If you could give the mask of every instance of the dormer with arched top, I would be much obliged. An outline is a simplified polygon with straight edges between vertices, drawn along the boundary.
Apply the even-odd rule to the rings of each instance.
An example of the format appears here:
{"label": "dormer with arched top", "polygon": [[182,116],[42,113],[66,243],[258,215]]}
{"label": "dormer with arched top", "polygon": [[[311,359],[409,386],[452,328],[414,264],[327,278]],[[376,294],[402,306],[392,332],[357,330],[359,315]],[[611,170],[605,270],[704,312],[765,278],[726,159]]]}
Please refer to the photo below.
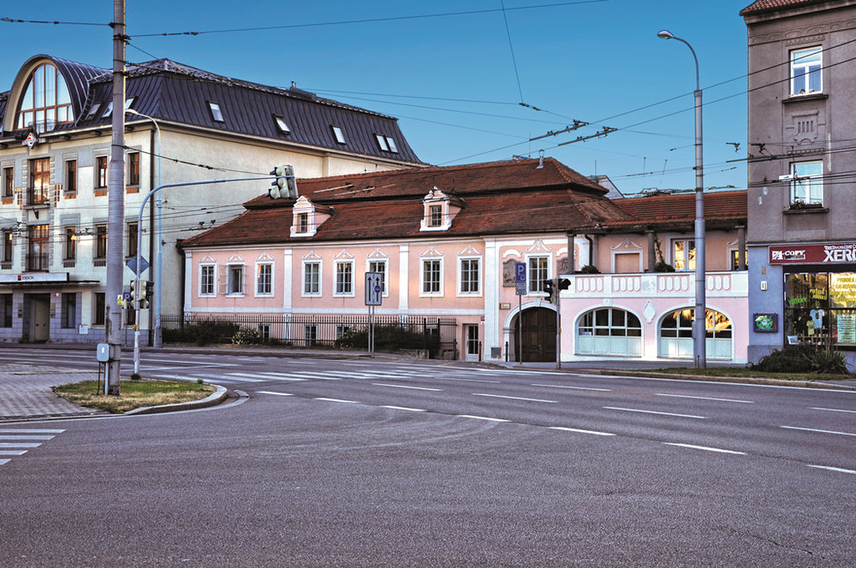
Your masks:
{"label": "dormer with arched top", "polygon": [[310,201],[306,196],[300,196],[293,205],[293,220],[289,236],[298,238],[302,237],[307,238],[315,235],[319,226],[331,216],[331,208],[317,206]]}
{"label": "dormer with arched top", "polygon": [[423,199],[423,216],[420,225],[420,231],[448,231],[451,227],[452,221],[455,216],[462,208],[463,204],[460,199],[452,196],[448,196],[435,186]]}

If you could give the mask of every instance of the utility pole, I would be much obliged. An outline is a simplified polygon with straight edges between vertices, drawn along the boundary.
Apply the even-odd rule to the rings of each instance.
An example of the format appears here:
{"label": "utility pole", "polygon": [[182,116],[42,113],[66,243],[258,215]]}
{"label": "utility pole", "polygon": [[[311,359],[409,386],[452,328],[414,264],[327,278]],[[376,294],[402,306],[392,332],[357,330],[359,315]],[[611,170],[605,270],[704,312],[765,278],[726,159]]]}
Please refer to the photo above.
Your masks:
{"label": "utility pole", "polygon": [[[108,220],[107,243],[107,271],[105,299],[105,313],[107,341],[109,345],[109,359],[107,365],[107,380],[105,380],[105,394],[116,396],[120,395],[121,350],[122,345],[121,326],[122,311],[118,301],[122,294],[124,269],[123,256],[124,213],[124,135],[125,73],[125,0],[114,0],[113,33],[112,134],[111,153],[108,172]],[[138,232],[143,228],[139,225]]]}

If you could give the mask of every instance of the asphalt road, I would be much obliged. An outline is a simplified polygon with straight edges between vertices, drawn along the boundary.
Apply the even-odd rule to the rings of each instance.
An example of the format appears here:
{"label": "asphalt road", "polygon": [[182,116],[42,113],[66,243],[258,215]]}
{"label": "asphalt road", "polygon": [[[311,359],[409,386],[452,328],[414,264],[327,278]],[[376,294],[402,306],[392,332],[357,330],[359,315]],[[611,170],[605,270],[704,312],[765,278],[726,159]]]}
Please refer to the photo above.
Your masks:
{"label": "asphalt road", "polygon": [[[147,354],[142,374],[203,378],[249,394],[245,402],[202,411],[164,415],[0,425],[0,443],[35,445],[0,465],[0,565],[5,566],[534,566],[856,566],[856,537],[852,528],[856,499],[856,394],[836,391],[512,370],[429,362],[337,361],[247,356]],[[44,364],[61,357],[63,366],[91,364],[92,353],[34,351],[29,355]]]}

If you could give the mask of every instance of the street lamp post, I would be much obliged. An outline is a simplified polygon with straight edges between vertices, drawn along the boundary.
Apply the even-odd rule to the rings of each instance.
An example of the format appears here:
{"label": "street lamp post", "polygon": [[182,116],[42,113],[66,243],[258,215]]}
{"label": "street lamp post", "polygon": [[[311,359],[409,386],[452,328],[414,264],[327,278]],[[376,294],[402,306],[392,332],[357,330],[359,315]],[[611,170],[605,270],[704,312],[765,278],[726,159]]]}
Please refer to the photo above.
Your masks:
{"label": "street lamp post", "polygon": [[695,61],[696,79],[696,88],[694,92],[695,110],[695,177],[696,181],[695,196],[696,211],[694,228],[695,250],[695,307],[693,325],[693,351],[695,368],[706,368],[706,318],[705,297],[706,285],[705,262],[705,231],[703,185],[702,119],[702,92],[700,88],[698,59],[691,45],[685,40],[675,36],[667,30],[662,30],[657,34],[660,38],[677,40],[685,44],[690,50]]}
{"label": "street lamp post", "polygon": [[[155,275],[154,292],[154,319],[155,317],[153,343],[155,348],[162,348],[161,310],[162,292],[162,204],[160,192],[158,193],[156,203],[157,214]],[[149,119],[155,126],[157,133],[157,186],[162,186],[161,175],[161,130],[158,123],[153,117],[132,109],[127,109],[126,113],[143,117]]]}

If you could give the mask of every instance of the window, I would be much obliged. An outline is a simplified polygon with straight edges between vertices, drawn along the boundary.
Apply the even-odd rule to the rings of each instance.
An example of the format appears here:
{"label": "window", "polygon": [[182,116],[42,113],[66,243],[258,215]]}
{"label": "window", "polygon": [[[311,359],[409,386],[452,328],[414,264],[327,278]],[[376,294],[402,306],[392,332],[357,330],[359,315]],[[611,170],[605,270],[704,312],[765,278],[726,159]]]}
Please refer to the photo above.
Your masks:
{"label": "window", "polygon": [[130,186],[140,186],[140,152],[133,152],[128,154],[128,179],[127,184]]}
{"label": "window", "polygon": [[422,262],[422,294],[442,294],[442,261],[439,259],[424,259]]}
{"label": "window", "polygon": [[65,182],[64,191],[68,194],[77,192],[77,165],[76,160],[67,160],[65,163],[65,174],[64,178]]}
{"label": "window", "polygon": [[7,328],[12,328],[13,303],[13,294],[0,294],[0,327]]}
{"label": "window", "polygon": [[28,194],[27,205],[37,205],[48,204],[50,200],[50,158],[31,159],[30,164]]}
{"label": "window", "polygon": [[371,260],[368,264],[368,272],[381,273],[381,281],[382,293],[384,296],[388,293],[386,285],[387,260]]}
{"label": "window", "polygon": [[230,265],[228,268],[228,295],[244,295],[244,265]]}
{"label": "window", "polygon": [[278,128],[281,133],[285,134],[289,134],[291,133],[290,129],[282,116],[274,115],[274,119]]}
{"label": "window", "polygon": [[441,227],[443,224],[443,205],[429,205],[429,227]]}
{"label": "window", "polygon": [[821,75],[822,61],[822,51],[821,47],[813,47],[805,49],[795,50],[791,52],[791,95],[803,95],[822,91],[822,79]]}
{"label": "window", "polygon": [[86,116],[86,120],[90,120],[96,116],[100,107],[100,103],[94,103],[92,107],[90,109]]}
{"label": "window", "polygon": [[97,259],[106,260],[107,252],[107,224],[102,224],[100,225],[96,225],[95,230],[95,253],[94,258]]}
{"label": "window", "polygon": [[[731,250],[731,270],[735,271],[739,270],[739,250]],[[748,255],[744,253],[744,267],[748,267]]]}
{"label": "window", "polygon": [[320,262],[314,261],[312,262],[304,262],[303,279],[303,296],[321,296],[320,279],[321,266]]}
{"label": "window", "polygon": [[136,311],[134,307],[134,303],[127,303],[124,310],[125,316],[125,324],[128,326],[132,326],[136,324]]}
{"label": "window", "polygon": [[77,327],[77,293],[62,293],[61,314],[61,328],[70,329]]}
{"label": "window", "polygon": [[97,156],[95,159],[95,189],[107,188],[108,184],[108,156]]}
{"label": "window", "polygon": [[138,235],[138,222],[127,223],[127,257],[136,257],[137,253]]}
{"label": "window", "polygon": [[576,338],[576,353],[586,355],[609,355],[637,357],[641,356],[641,341],[642,329],[640,320],[633,314],[624,310],[616,308],[599,308],[583,314],[579,320]]}
{"label": "window", "polygon": [[2,197],[14,197],[14,167],[7,167],[3,169],[3,180]]}
{"label": "window", "polygon": [[29,271],[49,271],[50,238],[50,225],[46,224],[29,226],[29,235],[27,269]]}
{"label": "window", "polygon": [[12,269],[13,245],[13,232],[10,230],[4,230],[2,234],[3,241],[2,248],[3,255],[2,258],[2,269]]}
{"label": "window", "polygon": [[856,347],[856,272],[822,273],[797,273],[785,274],[785,334],[788,342]]}
{"label": "window", "polygon": [[393,139],[392,138],[387,136],[386,141],[389,147],[389,151],[393,153],[398,153],[397,147]]}
{"label": "window", "polygon": [[389,146],[386,140],[385,136],[379,134],[375,134],[375,137],[379,147],[382,151],[389,151]]}
{"label": "window", "polygon": [[672,258],[673,266],[676,271],[690,271],[695,270],[695,243],[693,239],[686,240],[680,239],[672,241]]}
{"label": "window", "polygon": [[258,328],[257,328],[262,340],[269,341],[271,337],[270,324],[258,324]]}
{"label": "window", "polygon": [[529,292],[546,292],[545,282],[549,279],[549,272],[548,267],[549,261],[549,257],[545,256],[538,256],[528,258],[528,274]]}
{"label": "window", "polygon": [[199,296],[215,296],[215,265],[201,265],[200,270],[200,287]]}
{"label": "window", "polygon": [[317,326],[313,324],[304,326],[305,347],[314,347],[317,343]]}
{"label": "window", "polygon": [[340,144],[346,144],[346,141],[344,137],[343,132],[341,128],[337,126],[331,126],[336,142]]}
{"label": "window", "polygon": [[336,339],[340,339],[347,334],[350,330],[351,325],[337,325],[336,328]]}
{"label": "window", "polygon": [[460,294],[480,294],[480,259],[476,258],[468,259],[460,259]]}
{"label": "window", "polygon": [[793,177],[791,188],[791,204],[796,205],[817,204],[822,206],[823,200],[823,169],[821,160],[814,162],[805,162],[792,164],[791,173]]}
{"label": "window", "polygon": [[309,232],[309,213],[298,213],[298,233],[305,233]]}
{"label": "window", "polygon": [[64,229],[64,242],[63,261],[72,261],[76,260],[76,251],[77,231],[76,227],[66,226]]}
{"label": "window", "polygon": [[225,122],[220,107],[218,103],[209,101],[208,103],[212,118],[216,122]]}
{"label": "window", "polygon": [[112,114],[113,107],[113,103],[111,100],[106,108],[101,118],[103,119],[106,118],[110,117]]}
{"label": "window", "polygon": [[74,119],[69,93],[62,75],[54,65],[45,63],[39,66],[34,70],[28,81],[17,113],[16,128],[21,129],[32,127],[38,132],[46,132],[54,129],[57,124],[71,123]]}
{"label": "window", "polygon": [[105,292],[96,292],[94,295],[94,305],[93,324],[97,326],[101,326],[105,325],[106,309],[105,296]]}
{"label": "window", "polygon": [[272,280],[273,276],[273,265],[269,263],[257,263],[256,294],[258,296],[269,296],[273,295],[273,284]]}
{"label": "window", "polygon": [[353,277],[353,261],[336,261],[336,271],[335,296],[354,296]]}

